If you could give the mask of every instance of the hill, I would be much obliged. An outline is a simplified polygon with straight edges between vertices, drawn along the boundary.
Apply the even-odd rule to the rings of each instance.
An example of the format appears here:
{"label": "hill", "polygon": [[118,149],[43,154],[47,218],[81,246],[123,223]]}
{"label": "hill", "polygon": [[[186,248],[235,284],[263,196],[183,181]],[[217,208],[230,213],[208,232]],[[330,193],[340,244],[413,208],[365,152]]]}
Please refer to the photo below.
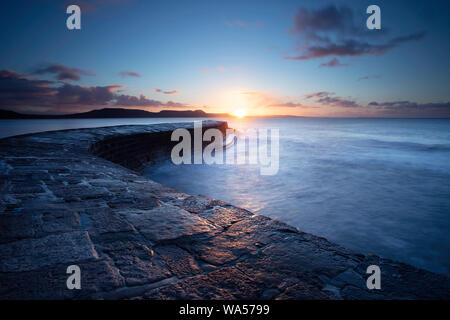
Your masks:
{"label": "hill", "polygon": [[0,119],[59,119],[82,118],[162,118],[185,117],[205,118],[218,117],[229,117],[228,114],[207,113],[201,110],[184,110],[180,111],[176,110],[162,110],[158,112],[153,112],[137,109],[111,108],[104,108],[88,111],[89,112],[61,115],[38,115],[17,113],[17,112],[6,110],[0,110]]}

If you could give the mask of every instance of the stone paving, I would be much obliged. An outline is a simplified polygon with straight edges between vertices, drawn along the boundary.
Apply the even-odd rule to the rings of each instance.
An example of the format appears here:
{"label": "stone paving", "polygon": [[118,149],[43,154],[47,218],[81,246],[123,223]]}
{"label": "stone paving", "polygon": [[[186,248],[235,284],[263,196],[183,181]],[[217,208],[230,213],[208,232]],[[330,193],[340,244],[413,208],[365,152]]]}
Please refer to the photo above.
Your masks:
{"label": "stone paving", "polygon": [[[123,126],[50,132],[0,139],[0,299],[450,299],[450,281],[447,277],[373,255],[358,254],[325,239],[302,232],[288,225],[205,196],[191,196],[166,187],[140,175],[139,170],[145,162],[152,161],[159,150],[166,152],[171,131],[178,127],[192,128],[192,123],[139,126]],[[374,264],[381,267],[381,290],[368,290],[366,286],[366,267]],[[66,269],[70,264],[81,267],[81,290],[68,290]],[[227,123],[210,121],[203,126],[223,128]]]}

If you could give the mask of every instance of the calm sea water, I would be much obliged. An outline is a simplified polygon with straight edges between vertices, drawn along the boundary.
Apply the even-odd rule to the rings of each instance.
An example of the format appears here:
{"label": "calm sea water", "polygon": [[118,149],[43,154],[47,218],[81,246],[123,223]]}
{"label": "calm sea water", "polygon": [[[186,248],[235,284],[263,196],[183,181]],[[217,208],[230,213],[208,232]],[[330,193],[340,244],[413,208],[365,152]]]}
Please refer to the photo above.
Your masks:
{"label": "calm sea water", "polygon": [[261,176],[258,167],[247,165],[234,166],[220,165],[174,165],[168,162],[148,167],[145,174],[152,179],[187,193],[208,195],[267,216],[281,220],[297,227],[301,230],[315,234],[363,253],[373,253],[415,265],[433,271],[450,275],[450,120],[350,119],[272,118],[237,121],[229,125],[236,128],[280,128],[280,169],[276,176]]}
{"label": "calm sea water", "polygon": [[[271,118],[267,119],[250,119],[229,122],[230,126],[242,130],[246,128],[280,128],[280,169],[276,176],[261,176],[258,167],[247,165],[184,165],[176,166],[168,161],[146,169],[145,174],[152,179],[187,193],[208,195],[267,216],[281,220],[297,227],[301,230],[322,236],[359,252],[376,254],[405,262],[433,271],[450,275],[450,120],[352,119]],[[196,119],[173,118],[169,119],[81,119],[59,120],[0,120],[0,137],[33,132],[73,128],[106,126],[124,124],[142,124],[192,121]]]}

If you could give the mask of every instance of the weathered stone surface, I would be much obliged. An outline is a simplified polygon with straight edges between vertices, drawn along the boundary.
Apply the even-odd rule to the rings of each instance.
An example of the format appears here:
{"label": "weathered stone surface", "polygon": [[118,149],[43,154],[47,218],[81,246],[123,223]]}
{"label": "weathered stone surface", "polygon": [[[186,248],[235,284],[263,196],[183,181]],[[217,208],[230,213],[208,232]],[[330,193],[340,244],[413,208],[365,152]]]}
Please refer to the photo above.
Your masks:
{"label": "weathered stone surface", "polygon": [[[372,255],[359,254],[319,237],[302,232],[288,225],[205,196],[191,196],[159,184],[138,174],[145,162],[161,160],[168,154],[171,130],[181,127],[192,130],[192,123],[140,126],[123,126],[50,132],[0,139],[0,299],[279,299],[450,299],[450,281],[447,277]],[[367,267],[373,263],[381,268],[381,290],[368,290],[365,285]],[[81,267],[82,290],[68,290],[66,268],[73,263]],[[212,121],[203,126],[224,128],[226,124]]]}
{"label": "weathered stone surface", "polygon": [[198,212],[199,216],[208,220],[212,223],[226,229],[235,223],[241,221],[243,217],[248,217],[253,215],[253,214],[243,209],[233,207],[229,206],[229,207],[216,206],[211,209],[206,209],[202,212]]}
{"label": "weathered stone surface", "polygon": [[170,205],[162,204],[162,205],[151,210],[131,210],[121,211],[120,214],[138,229],[140,233],[144,235],[148,239],[156,242],[166,240],[177,238],[183,236],[188,236],[199,233],[211,232],[217,228],[207,221],[178,207]]}
{"label": "weathered stone surface", "polygon": [[317,285],[311,285],[307,283],[302,282],[298,282],[287,288],[281,294],[276,297],[277,300],[311,300],[315,299],[326,300],[334,298],[331,293],[325,290],[321,290]]}
{"label": "weathered stone surface", "polygon": [[130,286],[159,281],[170,276],[168,268],[163,259],[156,255],[154,251],[144,244],[130,240],[119,240],[107,243],[102,246],[102,251],[110,257],[114,261],[114,265],[118,268],[121,275],[125,278],[126,284]]}
{"label": "weathered stone surface", "polygon": [[347,269],[332,279],[331,284],[336,286],[339,287],[345,286],[347,284],[360,288],[364,288],[366,285],[365,279],[362,278],[360,274],[356,273],[353,269]]}
{"label": "weathered stone surface", "polygon": [[84,212],[93,212],[91,213],[86,213],[84,217],[85,217],[85,223],[93,227],[92,232],[103,234],[108,233],[131,232],[135,231],[135,228],[129,223],[125,219],[121,218],[118,214],[109,208],[99,208],[94,210],[87,210]]}
{"label": "weathered stone surface", "polygon": [[197,275],[203,272],[199,265],[195,260],[191,253],[178,247],[175,245],[163,245],[155,247],[155,250],[161,257],[165,262],[169,269],[171,273],[180,279],[185,278],[191,276]]}
{"label": "weathered stone surface", "polygon": [[230,267],[226,267],[213,271],[208,274],[190,278],[164,287],[151,290],[144,295],[144,298],[153,299],[258,299],[262,294],[262,290],[253,279],[243,274],[234,268]]}
{"label": "weathered stone surface", "polygon": [[33,216],[29,214],[25,213],[18,213],[16,214],[5,214],[1,215],[0,220],[0,228],[2,235],[0,243],[15,241],[27,238],[33,237],[35,234],[35,220]]}
{"label": "weathered stone surface", "polygon": [[62,233],[55,235],[50,235],[42,238],[32,239],[26,239],[0,245],[0,272],[15,272],[35,270],[56,264],[67,263],[71,264],[88,260],[94,260],[98,258],[97,252],[95,250],[87,232],[83,231],[73,231],[75,232]]}
{"label": "weathered stone surface", "polygon": [[49,210],[39,210],[37,211],[40,224],[39,225],[38,233],[48,234],[53,233],[57,233],[70,232],[75,230],[79,230],[81,226],[80,222],[80,218],[77,212],[69,210],[60,207],[56,207]]}
{"label": "weathered stone surface", "polygon": [[81,290],[68,290],[66,286],[67,276],[67,264],[55,265],[37,270],[23,272],[5,273],[0,273],[0,296],[4,299],[89,299],[96,293],[113,290],[119,287],[124,286],[124,282],[122,278],[107,261],[100,260],[96,261],[77,263],[81,270]]}

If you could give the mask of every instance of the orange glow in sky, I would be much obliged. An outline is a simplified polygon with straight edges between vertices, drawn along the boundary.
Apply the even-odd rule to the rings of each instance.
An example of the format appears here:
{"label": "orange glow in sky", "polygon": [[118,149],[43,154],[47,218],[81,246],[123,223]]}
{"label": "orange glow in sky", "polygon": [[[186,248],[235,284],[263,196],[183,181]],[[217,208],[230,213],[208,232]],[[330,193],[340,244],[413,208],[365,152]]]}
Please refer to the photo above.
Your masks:
{"label": "orange glow in sky", "polygon": [[235,109],[234,115],[238,117],[238,118],[242,118],[246,116],[247,114],[245,110],[243,109],[237,109],[236,111]]}

